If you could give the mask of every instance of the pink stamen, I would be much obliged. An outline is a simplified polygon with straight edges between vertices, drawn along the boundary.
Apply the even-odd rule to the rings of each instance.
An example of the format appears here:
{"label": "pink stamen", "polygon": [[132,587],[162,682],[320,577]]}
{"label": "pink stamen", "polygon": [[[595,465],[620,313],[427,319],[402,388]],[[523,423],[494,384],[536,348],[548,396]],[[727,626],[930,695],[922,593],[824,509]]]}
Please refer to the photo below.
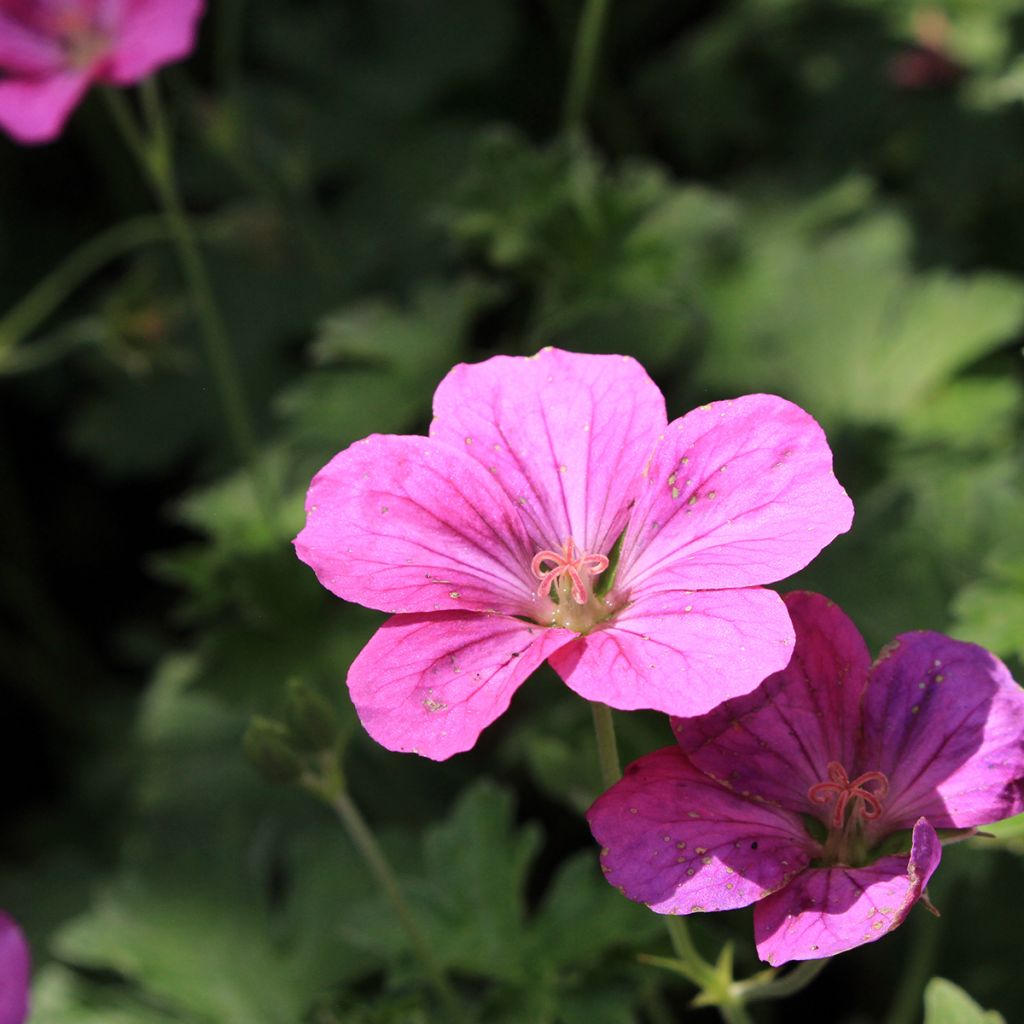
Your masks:
{"label": "pink stamen", "polygon": [[[827,764],[829,781],[817,783],[808,789],[808,797],[813,803],[826,804],[836,798],[832,821],[833,828],[842,828],[847,808],[852,800],[861,800],[859,811],[864,820],[876,820],[882,813],[882,802],[888,793],[889,785],[887,777],[881,771],[868,771],[851,781],[845,769],[840,763],[833,761]],[[869,783],[875,783],[877,788],[873,792],[865,788]]]}
{"label": "pink stamen", "polygon": [[[531,562],[531,571],[540,582],[536,592],[538,597],[547,596],[553,583],[565,575],[570,581],[572,598],[577,604],[585,605],[590,597],[583,576],[598,576],[608,568],[609,561],[606,555],[579,553],[572,538],[567,538],[563,544],[561,552],[550,550],[542,550],[535,555]],[[544,569],[544,563],[550,564],[552,568]]]}

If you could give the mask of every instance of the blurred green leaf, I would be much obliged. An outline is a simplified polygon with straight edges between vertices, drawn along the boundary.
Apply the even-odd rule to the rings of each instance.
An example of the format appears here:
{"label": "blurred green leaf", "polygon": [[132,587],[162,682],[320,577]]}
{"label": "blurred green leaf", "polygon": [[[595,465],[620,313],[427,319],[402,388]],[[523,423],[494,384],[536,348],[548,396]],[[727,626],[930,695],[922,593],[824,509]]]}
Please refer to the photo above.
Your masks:
{"label": "blurred green leaf", "polygon": [[804,405],[826,424],[893,425],[920,411],[958,371],[1010,342],[1024,322],[1024,286],[1013,278],[987,273],[962,274],[915,270],[910,257],[911,234],[907,223],[896,214],[869,210],[849,223],[808,219],[806,207],[797,204],[754,215],[745,234],[741,255],[712,274],[706,299],[710,341],[700,373],[715,389],[775,391]]}
{"label": "blurred green leaf", "polygon": [[960,988],[948,980],[936,977],[931,979],[926,986],[924,998],[925,1010],[925,1024],[1005,1024],[1004,1018],[995,1011],[985,1011]]}

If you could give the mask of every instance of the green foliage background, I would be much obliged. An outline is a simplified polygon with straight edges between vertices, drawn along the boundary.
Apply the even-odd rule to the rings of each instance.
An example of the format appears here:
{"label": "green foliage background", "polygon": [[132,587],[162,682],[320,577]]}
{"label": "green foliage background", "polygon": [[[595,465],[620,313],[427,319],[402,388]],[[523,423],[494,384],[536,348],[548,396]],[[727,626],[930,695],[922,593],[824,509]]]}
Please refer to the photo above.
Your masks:
{"label": "green foliage background", "polygon": [[[268,529],[224,427],[188,295],[144,185],[95,97],[54,147],[23,151],[0,139],[0,311],[0,590],[2,810],[0,902],[23,921],[36,951],[35,1024],[428,1024],[445,1019],[365,866],[330,813],[296,788],[268,786],[245,758],[241,738],[252,715],[283,716],[286,680],[297,678],[329,699],[347,731],[344,767],[352,795],[380,837],[430,945],[482,1023],[605,1024],[715,1020],[713,1010],[688,1010],[688,984],[636,961],[669,949],[658,920],[605,885],[581,813],[601,789],[588,709],[544,669],[473,751],[440,765],[383,751],[361,734],[343,688],[344,672],[381,617],[332,599],[290,552],[310,475],[339,449],[367,433],[424,431],[434,385],[454,363],[554,346],[636,355],[666,391],[671,416],[711,399],[764,390],[796,400],[824,424],[858,513],[854,527],[786,588],[818,588],[848,610],[875,649],[901,630],[932,627],[992,647],[1020,674],[1024,650],[1024,364],[1024,1],[935,0],[948,73],[900,86],[892,63],[922,52],[922,6],[909,0],[634,0],[613,5],[585,135],[561,131],[562,102],[579,5],[570,0],[211,0],[196,56],[164,74],[187,203],[195,215],[279,502],[279,522]],[[1008,822],[991,838],[948,849],[930,891],[942,919],[916,911],[897,934],[841,957],[793,1001],[754,1006],[755,1019],[944,1024],[1024,1019],[1024,977],[1018,968],[1024,884],[1024,823]],[[83,279],[26,312],[24,297],[70,253],[120,223],[131,225]],[[741,973],[756,970],[748,910],[697,920],[696,940],[710,955],[732,940]],[[663,719],[641,714],[617,716],[626,759],[671,742]]]}

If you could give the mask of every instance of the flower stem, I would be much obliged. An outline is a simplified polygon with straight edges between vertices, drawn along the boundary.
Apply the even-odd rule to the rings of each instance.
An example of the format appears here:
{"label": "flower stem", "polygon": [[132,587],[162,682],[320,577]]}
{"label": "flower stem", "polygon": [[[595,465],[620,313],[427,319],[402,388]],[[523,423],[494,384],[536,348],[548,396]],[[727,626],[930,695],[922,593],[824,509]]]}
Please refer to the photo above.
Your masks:
{"label": "flower stem", "polygon": [[[702,988],[715,977],[715,968],[705,960],[694,943],[686,922],[680,917],[665,915],[663,919],[677,958],[683,968],[683,972]],[[608,706],[598,702],[591,702],[603,786],[609,787],[619,780],[622,774],[612,713]],[[735,1017],[736,1022],[744,1021],[746,1017]],[[742,1013],[742,997],[739,1001],[739,1009]],[[721,1007],[724,1016],[726,1007]]]}
{"label": "flower stem", "polygon": [[407,938],[412,952],[444,1007],[448,1018],[457,1024],[466,1024],[469,1017],[419,927],[402,893],[399,881],[372,831],[347,791],[339,769],[336,751],[323,755],[320,774],[309,774],[303,778],[303,785],[332,809],[383,892]]}
{"label": "flower stem", "polygon": [[585,0],[585,5],[578,25],[564,109],[564,128],[569,135],[581,133],[593,84],[594,74],[600,52],[610,0]]}
{"label": "flower stem", "polygon": [[620,779],[622,774],[617,745],[614,722],[611,710],[607,705],[597,702],[591,703],[603,787],[608,788]]}
{"label": "flower stem", "polygon": [[113,226],[85,242],[40,281],[0,319],[0,373],[5,372],[13,358],[13,349],[32,334],[69,296],[76,288],[114,258],[141,246],[167,238],[167,229],[162,219],[154,216],[140,216]]}
{"label": "flower stem", "polygon": [[198,315],[208,361],[216,383],[224,417],[239,455],[248,468],[257,502],[271,531],[276,533],[276,513],[273,489],[263,471],[251,418],[241,387],[235,360],[214,295],[205,261],[194,230],[183,205],[174,170],[172,145],[155,80],[151,77],[142,83],[141,90],[149,135],[141,130],[122,94],[113,89],[103,90],[114,120],[147,177],[159,201]]}

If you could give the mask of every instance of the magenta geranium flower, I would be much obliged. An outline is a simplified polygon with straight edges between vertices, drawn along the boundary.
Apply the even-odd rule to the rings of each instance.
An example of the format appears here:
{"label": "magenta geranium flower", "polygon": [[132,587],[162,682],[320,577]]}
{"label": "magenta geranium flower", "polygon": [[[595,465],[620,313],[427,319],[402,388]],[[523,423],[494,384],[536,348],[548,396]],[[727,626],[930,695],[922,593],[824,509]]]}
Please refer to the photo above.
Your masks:
{"label": "magenta geranium flower", "polygon": [[755,903],[754,928],[759,956],[773,965],[830,956],[881,937],[902,923],[940,861],[940,830],[971,830],[1024,810],[1024,693],[998,659],[979,647],[930,632],[904,633],[885,649],[874,666],[857,630],[839,608],[816,593],[794,593],[785,597],[797,634],[792,662],[751,694],[729,701],[705,715],[672,720],[679,745],[642,757],[588,812],[608,880],[631,898],[667,915],[731,909]]}
{"label": "magenta geranium flower", "polygon": [[650,708],[692,716],[749,690],[788,662],[794,633],[779,595],[760,587],[800,569],[852,521],[852,505],[832,473],[832,456],[821,429],[807,413],[779,397],[760,395],[713,403],[668,424],[662,395],[637,362],[625,356],[584,355],[547,349],[530,358],[502,357],[454,368],[436,390],[430,436],[370,436],[338,454],[315,478],[308,493],[306,526],[296,539],[297,552],[330,591],[350,601],[394,613],[355,660],[347,676],[352,698],[367,731],[384,746],[442,759],[472,746],[483,728],[505,711],[514,692],[546,658],[577,694],[622,709]]}
{"label": "magenta geranium flower", "polygon": [[160,67],[185,57],[193,49],[197,22],[203,8],[203,0],[0,0],[0,125],[19,143],[42,143],[58,137],[68,116],[94,82],[126,85],[137,82]]}
{"label": "magenta geranium flower", "polygon": [[17,923],[0,910],[0,1024],[22,1024],[28,1014],[28,999],[30,964],[30,956],[27,943]]}

